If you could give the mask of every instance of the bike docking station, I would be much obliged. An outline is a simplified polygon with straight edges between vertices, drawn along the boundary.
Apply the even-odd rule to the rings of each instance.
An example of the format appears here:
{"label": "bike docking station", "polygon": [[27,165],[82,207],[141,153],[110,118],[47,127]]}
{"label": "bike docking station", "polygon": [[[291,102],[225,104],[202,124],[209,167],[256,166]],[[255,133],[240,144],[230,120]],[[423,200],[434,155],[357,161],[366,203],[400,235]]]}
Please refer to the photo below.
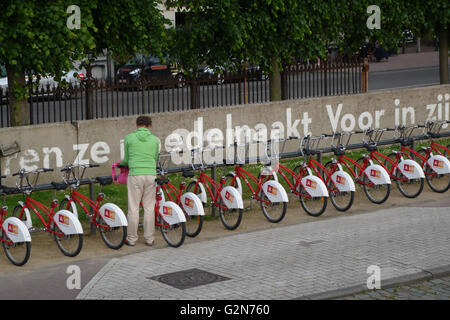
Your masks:
{"label": "bike docking station", "polygon": [[[441,132],[442,127],[450,121],[426,121],[424,125],[397,126],[393,128],[367,129],[363,131],[337,132],[317,136],[291,137],[239,144],[236,140],[233,145],[208,148],[197,147],[190,150],[190,165],[166,168],[166,161],[172,158],[175,153],[184,153],[179,150],[160,155],[158,162],[157,196],[158,222],[164,237],[170,246],[177,247],[183,243],[185,235],[193,237],[199,234],[205,214],[205,205],[210,198],[212,213],[218,208],[222,222],[227,229],[234,230],[241,224],[243,207],[243,188],[247,185],[251,192],[249,210],[254,200],[259,202],[264,216],[271,222],[278,222],[285,216],[288,193],[279,181],[278,174],[285,179],[290,188],[289,192],[298,196],[304,210],[311,216],[318,216],[325,210],[328,197],[338,211],[348,210],[353,202],[356,184],[362,185],[367,196],[372,203],[383,203],[388,198],[391,184],[395,182],[403,196],[413,198],[420,194],[425,179],[433,191],[442,193],[450,188],[446,180],[450,174],[450,146],[439,145],[435,140],[450,137],[450,131]],[[27,244],[32,240],[29,232],[40,230],[49,231],[54,237],[61,251],[67,256],[75,256],[81,251],[83,231],[74,202],[78,194],[75,189],[84,185],[89,185],[89,197],[79,196],[89,206],[81,206],[89,220],[92,235],[98,228],[108,248],[118,249],[123,245],[126,235],[127,219],[121,208],[111,203],[101,205],[104,197],[101,187],[113,183],[112,175],[93,178],[83,178],[86,168],[99,165],[69,165],[61,170],[65,175],[62,183],[37,184],[39,174],[54,170],[45,168],[28,172],[23,169],[11,176],[20,176],[20,182],[13,188],[0,185],[0,194],[4,197],[21,193],[25,195],[25,201],[19,201],[14,211],[13,218],[3,219],[7,210],[6,205],[1,208],[3,235],[2,241],[9,258],[13,264],[20,265],[28,260],[29,248],[22,259],[15,259],[12,254],[16,243]],[[205,163],[204,153],[215,149],[233,150],[233,157],[226,156],[221,163]],[[32,192],[54,191],[54,199],[48,208],[30,197]],[[249,149],[251,144],[265,144],[264,154],[253,157],[239,154],[238,147]],[[0,156],[7,157],[20,152],[20,146],[15,142],[0,146]],[[172,185],[166,175],[180,173],[191,180],[188,186],[183,180],[178,188]],[[367,149],[366,154],[356,161],[345,156],[346,150]],[[293,171],[281,164],[280,159],[303,158]],[[247,164],[263,164],[257,178],[242,167]],[[291,152],[284,152],[286,141],[300,139],[298,150]],[[399,145],[398,149],[387,156],[377,151],[378,146]],[[71,195],[65,195],[58,209],[56,191],[71,188]],[[232,170],[216,181],[216,168],[232,166]],[[31,215],[34,211],[44,224],[44,228],[37,228],[32,225]],[[415,141],[430,140],[430,144],[418,151],[414,150]],[[71,239],[79,245],[73,252],[65,248],[65,242]],[[350,144],[350,137],[364,133],[363,142]],[[333,153],[334,159],[322,166],[322,154]],[[331,146],[319,147],[320,142],[326,138],[332,138]],[[392,138],[380,140],[385,132],[393,132]],[[95,198],[94,187],[96,183],[100,184],[100,191]],[[45,222],[36,209],[50,216]],[[382,198],[377,198],[373,192],[381,190]],[[413,130],[422,130],[422,134],[412,136]],[[414,191],[410,192],[406,188],[411,181]],[[33,184],[29,179],[31,174],[36,174]],[[195,229],[191,230],[186,225],[192,222]],[[254,182],[258,187],[254,190],[249,182]],[[16,240],[13,236],[14,230],[20,235]],[[211,168],[211,177],[204,173]],[[117,242],[113,240],[114,233],[118,235]],[[169,238],[176,233],[177,239]],[[79,175],[75,176],[75,167]],[[438,185],[443,181],[445,185]]]}

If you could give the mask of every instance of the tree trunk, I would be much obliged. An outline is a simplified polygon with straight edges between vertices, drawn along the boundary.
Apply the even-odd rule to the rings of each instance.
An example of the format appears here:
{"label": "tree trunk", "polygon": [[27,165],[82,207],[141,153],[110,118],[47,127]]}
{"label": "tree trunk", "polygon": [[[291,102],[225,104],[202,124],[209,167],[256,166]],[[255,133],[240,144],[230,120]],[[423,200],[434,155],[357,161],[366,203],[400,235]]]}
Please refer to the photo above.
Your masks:
{"label": "tree trunk", "polygon": [[[27,92],[25,76],[25,72],[21,70],[14,65],[6,64],[5,68],[6,68],[8,80],[8,94],[10,110],[10,120],[11,126],[22,126],[30,124],[30,107],[27,100],[28,94],[24,94]],[[16,98],[16,91],[19,95],[19,98]]]}
{"label": "tree trunk", "polygon": [[439,50],[440,82],[441,84],[445,84],[449,83],[448,64],[448,35],[449,37],[448,29],[444,29],[442,26],[439,32]]}
{"label": "tree trunk", "polygon": [[277,101],[282,100],[281,93],[281,75],[278,62],[275,58],[272,61],[272,65],[273,69],[269,76],[270,86],[270,101]]}

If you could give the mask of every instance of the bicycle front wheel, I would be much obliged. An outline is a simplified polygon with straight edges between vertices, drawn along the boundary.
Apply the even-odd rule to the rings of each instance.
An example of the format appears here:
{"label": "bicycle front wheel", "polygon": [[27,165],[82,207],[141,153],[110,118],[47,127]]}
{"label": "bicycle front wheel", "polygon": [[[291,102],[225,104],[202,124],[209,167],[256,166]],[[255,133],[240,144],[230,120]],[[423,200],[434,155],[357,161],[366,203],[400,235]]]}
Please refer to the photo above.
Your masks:
{"label": "bicycle front wheel", "polygon": [[[386,159],[385,161],[385,165],[390,172],[392,172],[392,176],[396,183],[398,189],[402,195],[408,198],[415,198],[422,192],[424,184],[424,179],[422,178],[412,179],[408,179],[401,171],[397,166],[392,170],[393,164]],[[387,156],[391,159],[395,161],[396,159],[396,153],[392,153]]]}
{"label": "bicycle front wheel", "polygon": [[31,250],[31,242],[8,243],[6,242],[11,242],[6,233],[1,231],[2,233],[1,238],[2,236],[3,242],[2,240],[4,250],[7,257],[14,265],[18,266],[22,266],[27,263],[29,259]]}
{"label": "bicycle front wheel", "polygon": [[[450,174],[439,174],[435,172],[427,162],[422,169],[424,170],[425,176],[427,183],[431,189],[435,192],[439,193],[443,193],[450,189]],[[420,153],[425,156],[426,155],[426,151],[422,149],[423,150],[417,151]]]}
{"label": "bicycle front wheel", "polygon": [[[243,210],[241,209],[232,209],[227,207],[223,201],[221,197],[219,197],[218,202],[218,204],[222,207],[219,207],[219,214],[222,222],[225,227],[229,230],[234,230],[240,225],[242,218]],[[223,206],[226,209],[222,209]]]}
{"label": "bicycle front wheel", "polygon": [[[51,228],[54,232],[54,238],[57,245],[61,252],[65,255],[69,257],[73,257],[77,256],[80,252],[82,248],[83,242],[83,234],[78,234],[66,235],[57,225],[57,224],[52,222]],[[62,234],[62,235],[55,234],[57,233]]]}
{"label": "bicycle front wheel", "polygon": [[[265,194],[263,190],[260,190],[259,197],[264,201],[260,201],[261,209],[266,219],[273,223],[277,223],[281,221],[284,217],[286,213],[287,207],[287,202],[270,202],[269,198]],[[265,175],[262,181],[264,182],[269,180]],[[258,177],[258,180],[261,180],[261,172]],[[273,176],[271,174],[270,179],[273,179]]]}
{"label": "bicycle front wheel", "polygon": [[334,172],[331,167],[332,163],[331,161],[324,166],[328,171],[330,178],[324,173],[323,181],[327,181],[328,178],[327,187],[329,192],[330,200],[334,207],[339,211],[343,212],[349,210],[352,205],[354,201],[354,191],[339,191],[337,187],[335,186],[335,182],[332,181],[331,177]]}
{"label": "bicycle front wheel", "polygon": [[99,232],[102,239],[107,246],[112,249],[117,250],[121,248],[124,244],[126,240],[127,232],[127,226],[112,227],[108,225],[102,217],[99,214],[96,219],[99,225]]}
{"label": "bicycle front wheel", "polygon": [[195,215],[191,216],[186,213],[185,212],[186,224],[186,235],[190,237],[196,237],[200,232],[202,228],[203,222],[203,216],[199,215]]}
{"label": "bicycle front wheel", "polygon": [[176,248],[180,246],[184,243],[186,232],[186,223],[184,222],[179,223],[171,225],[167,224],[164,220],[159,217],[158,218],[159,224],[161,224],[161,232],[163,237],[168,244],[170,246]]}
{"label": "bicycle front wheel", "polygon": [[320,216],[325,210],[327,206],[327,197],[313,197],[309,195],[306,190],[302,188],[299,198],[300,198],[300,202],[304,210],[310,215],[316,217]]}

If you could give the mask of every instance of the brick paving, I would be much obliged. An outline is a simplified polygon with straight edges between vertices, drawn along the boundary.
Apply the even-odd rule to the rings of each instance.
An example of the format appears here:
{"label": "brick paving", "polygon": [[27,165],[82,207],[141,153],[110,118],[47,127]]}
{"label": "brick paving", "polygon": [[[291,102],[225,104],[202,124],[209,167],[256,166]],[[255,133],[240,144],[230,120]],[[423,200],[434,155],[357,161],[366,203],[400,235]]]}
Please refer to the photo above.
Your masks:
{"label": "brick paving", "polygon": [[[111,260],[80,292],[77,299],[279,299],[310,298],[331,291],[358,286],[361,291],[366,289],[368,265],[378,265],[381,269],[381,287],[384,280],[417,274],[431,269],[450,265],[450,254],[448,245],[450,238],[450,217],[448,206],[434,208],[402,207],[380,210],[375,212],[336,218],[234,235],[215,240],[186,244],[179,248],[150,249],[146,251]],[[230,279],[182,290],[152,279],[161,275],[196,268]],[[406,296],[399,293],[398,298]],[[366,294],[372,296],[374,291]]]}

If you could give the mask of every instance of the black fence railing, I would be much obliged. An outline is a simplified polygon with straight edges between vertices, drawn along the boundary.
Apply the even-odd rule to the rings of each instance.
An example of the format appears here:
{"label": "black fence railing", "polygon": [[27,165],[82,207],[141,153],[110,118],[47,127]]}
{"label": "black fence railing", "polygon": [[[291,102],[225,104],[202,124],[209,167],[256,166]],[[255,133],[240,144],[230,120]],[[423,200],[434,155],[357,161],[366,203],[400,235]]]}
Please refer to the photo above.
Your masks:
{"label": "black fence railing", "polygon": [[[64,87],[42,86],[31,91],[28,101],[30,108],[30,124],[38,124],[124,116],[148,113],[154,113],[180,111],[184,110],[266,102],[270,100],[269,76],[258,70],[239,73],[227,73],[217,76],[206,76],[196,79],[176,79],[158,82],[139,82],[124,84],[107,85],[103,82],[95,81],[85,81]],[[362,77],[363,63],[356,61],[343,63],[299,64],[285,66],[282,75],[282,99],[292,99],[360,93]],[[0,127],[10,127],[10,109],[7,90],[0,88]]]}

